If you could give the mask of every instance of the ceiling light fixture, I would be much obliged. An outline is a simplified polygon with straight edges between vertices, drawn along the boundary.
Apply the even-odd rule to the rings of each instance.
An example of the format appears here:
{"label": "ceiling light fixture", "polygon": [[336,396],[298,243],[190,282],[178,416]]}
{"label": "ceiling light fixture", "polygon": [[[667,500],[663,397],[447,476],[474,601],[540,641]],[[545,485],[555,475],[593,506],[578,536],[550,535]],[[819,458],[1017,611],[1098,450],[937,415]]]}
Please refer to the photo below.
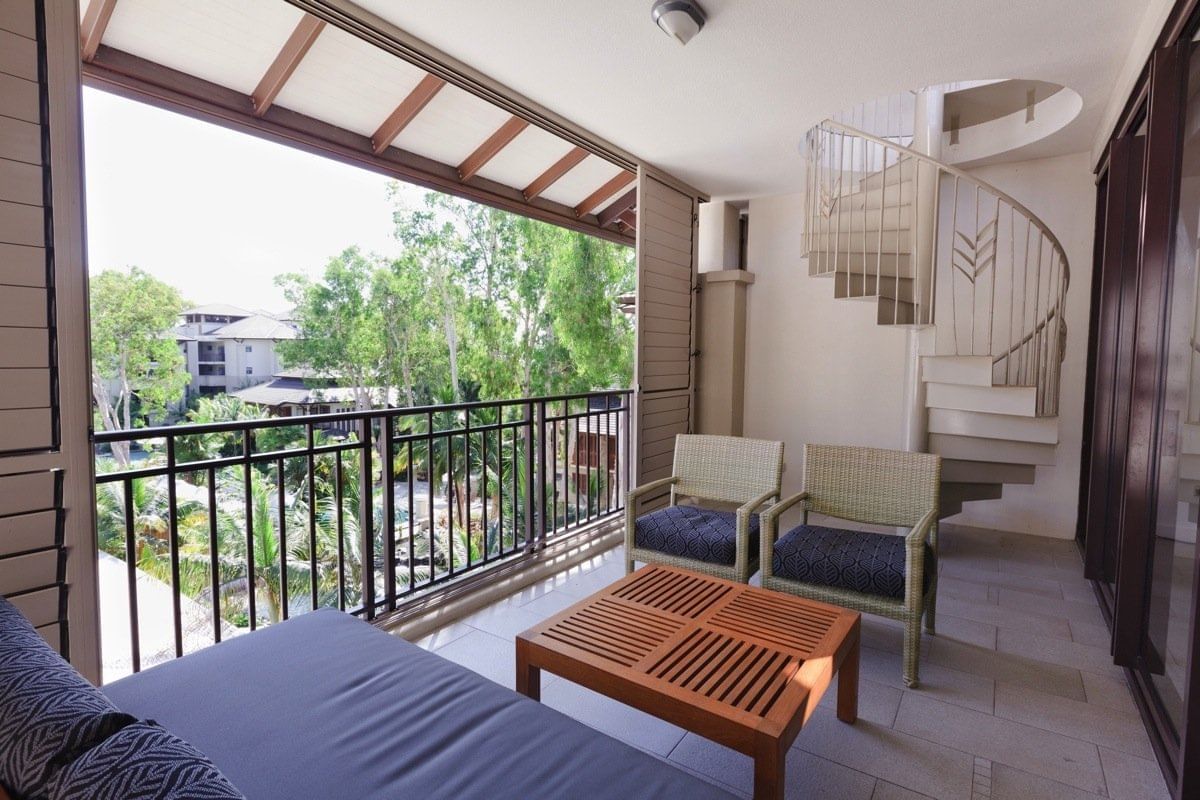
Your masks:
{"label": "ceiling light fixture", "polygon": [[659,28],[685,46],[705,25],[705,14],[698,5],[690,0],[657,0],[652,7],[652,19]]}

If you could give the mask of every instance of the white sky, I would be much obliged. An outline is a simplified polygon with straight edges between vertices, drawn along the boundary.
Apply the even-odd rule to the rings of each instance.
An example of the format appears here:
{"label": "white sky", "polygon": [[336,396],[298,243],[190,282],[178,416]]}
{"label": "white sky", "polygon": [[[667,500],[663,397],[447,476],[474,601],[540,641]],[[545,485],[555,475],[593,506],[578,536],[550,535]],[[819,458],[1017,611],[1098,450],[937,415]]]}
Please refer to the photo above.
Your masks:
{"label": "white sky", "polygon": [[[85,87],[84,104],[89,270],[94,274],[107,269],[138,266],[179,289],[189,303],[225,302],[251,309],[282,311],[288,306],[273,277],[288,272],[319,273],[328,259],[351,245],[389,257],[400,249],[393,238],[392,207],[386,193],[388,178],[287,147]],[[405,184],[404,198],[407,205],[418,205],[426,190]]]}

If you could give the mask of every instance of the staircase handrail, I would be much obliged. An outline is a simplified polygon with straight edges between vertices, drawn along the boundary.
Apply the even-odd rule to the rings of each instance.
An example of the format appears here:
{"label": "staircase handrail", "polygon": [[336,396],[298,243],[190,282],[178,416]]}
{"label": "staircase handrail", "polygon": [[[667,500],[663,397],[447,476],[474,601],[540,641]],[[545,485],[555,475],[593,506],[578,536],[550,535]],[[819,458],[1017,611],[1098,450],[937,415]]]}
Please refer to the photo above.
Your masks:
{"label": "staircase handrail", "polygon": [[[936,167],[946,173],[980,186],[1002,200],[1031,221],[1059,252],[1065,254],[1065,250],[1058,239],[1044,222],[1023,204],[1002,190],[970,173],[915,150],[827,118],[817,126],[826,126],[840,132],[870,141]],[[1064,257],[1063,264],[1065,286],[1069,286],[1070,275],[1068,263]]]}

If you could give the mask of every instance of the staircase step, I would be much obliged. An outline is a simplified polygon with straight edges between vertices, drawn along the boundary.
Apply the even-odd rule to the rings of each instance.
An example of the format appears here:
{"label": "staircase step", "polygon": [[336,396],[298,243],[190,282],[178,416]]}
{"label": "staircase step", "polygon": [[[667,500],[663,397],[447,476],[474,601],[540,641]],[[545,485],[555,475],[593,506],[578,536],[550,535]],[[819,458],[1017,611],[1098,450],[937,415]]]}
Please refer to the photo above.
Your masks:
{"label": "staircase step", "polygon": [[942,482],[1017,484],[1032,485],[1035,481],[1036,469],[1034,465],[942,458]]}
{"label": "staircase step", "polygon": [[993,500],[1002,498],[1003,484],[995,483],[971,483],[942,481],[940,489],[940,500],[943,507],[948,503],[955,504],[961,507],[961,503],[981,500]]}
{"label": "staircase step", "polygon": [[928,429],[931,433],[970,436],[991,439],[998,439],[1054,445],[1058,443],[1058,417],[1033,417],[975,412],[931,407],[928,411]]}
{"label": "staircase step", "polygon": [[993,383],[993,360],[991,356],[928,356],[921,359],[922,379],[928,382],[991,387]]}
{"label": "staircase step", "polygon": [[857,252],[834,252],[813,249],[808,254],[810,272],[815,269],[815,274],[830,272],[846,272],[872,275],[877,274],[888,277],[915,277],[911,255],[907,253],[884,253],[880,254]]}
{"label": "staircase step", "polygon": [[981,437],[931,433],[928,438],[930,451],[945,457],[960,460],[973,460],[1028,465],[1053,465],[1056,461],[1056,445],[995,439]]}
{"label": "staircase step", "polygon": [[925,326],[931,324],[927,309],[918,319],[918,305],[907,301],[894,299],[886,296],[879,296],[877,300],[877,325]]}
{"label": "staircase step", "polygon": [[861,232],[864,227],[868,231],[883,231],[909,230],[912,225],[912,205],[908,204],[899,207],[889,206],[884,208],[881,215],[877,207],[873,214],[854,214],[844,213],[840,215],[834,210],[829,217],[818,218],[813,229],[814,233],[830,233],[836,230],[842,233]]}
{"label": "staircase step", "polygon": [[912,180],[916,165],[910,156],[903,156],[898,163],[890,163],[886,169],[878,170],[860,180],[859,189],[866,189],[877,188],[883,185],[893,185],[904,180]]}
{"label": "staircase step", "polygon": [[860,212],[865,209],[894,208],[908,205],[912,203],[915,191],[914,181],[908,179],[891,186],[865,189],[844,194],[834,199],[831,216],[837,216],[840,209],[843,218],[851,211]]}
{"label": "staircase step", "polygon": [[914,301],[915,282],[912,278],[878,277],[874,275],[864,275],[856,273],[835,272],[834,294],[835,298],[883,297],[902,300],[910,303]]}
{"label": "staircase step", "polygon": [[879,230],[878,225],[878,214],[875,219],[876,227],[864,229],[862,215],[851,228],[834,234],[832,227],[818,230],[812,238],[809,249],[824,252],[833,252],[836,248],[838,252],[895,253],[910,253],[912,248],[912,238],[910,229],[888,230]]}
{"label": "staircase step", "polygon": [[981,412],[1029,417],[1037,416],[1037,399],[1035,387],[990,386],[986,387],[926,382],[926,407]]}

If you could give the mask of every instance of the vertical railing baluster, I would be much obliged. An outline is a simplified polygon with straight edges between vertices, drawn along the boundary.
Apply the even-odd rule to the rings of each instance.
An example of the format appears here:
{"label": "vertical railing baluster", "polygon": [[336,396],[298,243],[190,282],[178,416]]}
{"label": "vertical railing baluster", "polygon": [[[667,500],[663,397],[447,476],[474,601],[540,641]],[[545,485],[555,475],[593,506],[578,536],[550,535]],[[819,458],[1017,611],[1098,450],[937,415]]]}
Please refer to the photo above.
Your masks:
{"label": "vertical railing baluster", "polygon": [[535,420],[533,403],[528,401],[525,405],[524,432],[525,437],[524,456],[525,495],[524,510],[525,548],[527,552],[532,552],[535,546],[534,539],[534,467],[535,458],[533,437]]}
{"label": "vertical railing baluster", "polygon": [[372,454],[373,445],[372,420],[368,417],[363,417],[360,422],[361,440],[359,444],[360,450],[360,534],[362,559],[362,592],[365,617],[370,620],[376,616],[375,589],[375,555],[374,528],[374,509],[373,504],[374,492]]}
{"label": "vertical railing baluster", "polygon": [[1011,385],[1012,381],[1010,369],[1015,359],[1014,348],[1021,333],[1017,330],[1015,313],[1016,305],[1016,279],[1017,275],[1015,267],[1015,208],[1010,205],[1009,234],[1010,243],[1009,296],[1009,343],[1006,352],[1004,369],[1005,384]]}
{"label": "vertical railing baluster", "polygon": [[466,568],[469,569],[473,565],[472,550],[473,535],[472,526],[471,500],[472,496],[471,489],[472,484],[471,477],[472,464],[471,459],[471,415],[469,407],[464,413],[465,424],[464,428],[466,432],[463,437],[464,443],[464,463],[463,467],[465,476],[465,497],[459,501],[465,510],[464,535],[466,543]]}
{"label": "vertical railing baluster", "polygon": [[433,412],[429,411],[426,416],[426,464],[428,507],[427,512],[428,516],[429,582],[433,582],[436,577],[436,554],[437,544],[435,506],[435,461],[434,421]]}
{"label": "vertical railing baluster", "polygon": [[244,511],[246,528],[247,594],[248,617],[251,631],[256,630],[257,624],[257,580],[255,556],[253,470],[252,457],[254,441],[253,429],[248,426],[243,431],[243,467]]}
{"label": "vertical railing baluster", "polygon": [[559,421],[556,417],[551,424],[551,444],[552,461],[554,468],[554,474],[552,478],[552,505],[550,510],[553,532],[558,534],[558,521],[557,514],[559,494],[559,453],[560,449],[559,434]]}
{"label": "vertical railing baluster", "polygon": [[455,514],[458,500],[454,466],[453,434],[451,432],[455,426],[452,419],[448,430],[443,437],[446,445],[447,461],[447,488],[448,530],[447,543],[448,565],[449,575],[453,576],[455,572],[454,543],[455,533]]}
{"label": "vertical railing baluster", "polygon": [[170,434],[166,437],[167,445],[167,473],[169,554],[171,578],[175,656],[181,657],[183,652],[182,605],[182,593],[180,575],[178,515],[176,476],[176,467],[175,436]]}
{"label": "vertical railing baluster", "polygon": [[546,472],[547,468],[546,453],[546,437],[545,433],[546,419],[546,400],[540,400],[537,405],[535,434],[537,447],[537,456],[536,473],[537,477],[536,490],[537,534],[539,547],[543,547],[547,532],[546,515]]}
{"label": "vertical railing baluster", "polygon": [[207,478],[210,572],[210,595],[213,612],[213,629],[214,643],[220,643],[222,634],[221,623],[221,602],[220,597],[221,591],[217,507],[216,470],[210,466],[207,470]]}
{"label": "vertical railing baluster", "polygon": [[957,222],[958,216],[960,177],[955,175],[951,225],[950,278],[950,300],[952,323],[952,337],[955,355],[962,355],[959,340],[959,327],[957,323],[958,294],[956,290],[958,279],[958,270],[955,264],[955,252],[958,246],[959,231]]}
{"label": "vertical railing baluster", "polygon": [[277,484],[277,519],[280,575],[279,579],[280,619],[286,621],[289,617],[289,595],[288,560],[286,530],[286,492],[284,460],[281,456],[276,460]]}
{"label": "vertical railing baluster", "polygon": [[415,566],[415,531],[414,479],[413,442],[409,437],[406,442],[406,452],[407,512],[408,534],[408,573],[409,577],[408,592],[414,591],[416,585]]}
{"label": "vertical railing baluster", "polygon": [[383,498],[385,523],[382,544],[385,549],[385,592],[386,608],[389,613],[396,609],[396,583],[397,575],[396,552],[395,476],[394,453],[394,415],[387,413],[383,418],[383,444],[381,451],[383,478]]}
{"label": "vertical railing baluster", "polygon": [[482,557],[485,562],[490,560],[491,549],[489,541],[488,514],[488,434],[486,416],[483,429],[480,435],[480,447],[481,469],[479,482],[481,489],[481,509]]}
{"label": "vertical railing baluster", "polygon": [[342,458],[342,450],[334,452],[335,460],[335,493],[336,515],[335,524],[337,540],[337,562],[338,606],[339,610],[346,611],[346,573],[344,493],[344,472]]}
{"label": "vertical railing baluster", "polygon": [[311,609],[316,610],[319,606],[319,570],[317,556],[317,529],[315,479],[316,471],[315,455],[314,451],[315,437],[313,425],[309,423],[306,427],[307,455],[307,474],[309,533],[309,545]]}
{"label": "vertical railing baluster", "polygon": [[127,587],[129,598],[129,612],[132,672],[139,672],[141,668],[139,610],[137,579],[138,575],[138,551],[135,526],[135,514],[133,492],[133,479],[126,478],[123,482],[124,497],[125,539],[125,546],[127,581]]}

